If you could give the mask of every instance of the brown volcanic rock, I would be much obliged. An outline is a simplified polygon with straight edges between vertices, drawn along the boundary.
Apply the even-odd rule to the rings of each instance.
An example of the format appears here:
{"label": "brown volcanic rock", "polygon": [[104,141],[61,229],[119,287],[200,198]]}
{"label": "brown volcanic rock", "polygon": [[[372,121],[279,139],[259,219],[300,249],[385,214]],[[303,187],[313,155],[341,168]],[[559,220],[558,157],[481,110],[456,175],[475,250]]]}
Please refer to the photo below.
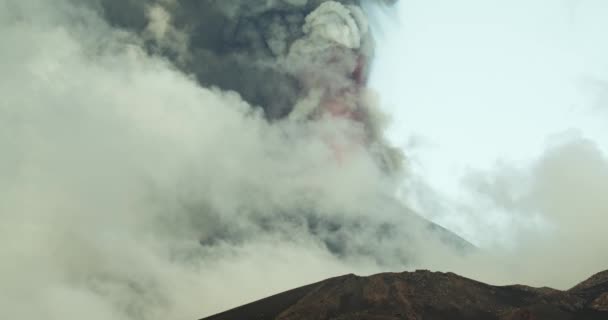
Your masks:
{"label": "brown volcanic rock", "polygon": [[608,292],[606,292],[602,294],[597,298],[591,302],[590,307],[595,310],[608,312]]}
{"label": "brown volcanic rock", "polygon": [[599,311],[608,312],[608,270],[596,274],[567,291],[584,299],[587,303],[587,307]]}
{"label": "brown volcanic rock", "polygon": [[608,272],[599,273],[566,292],[549,288],[536,288],[518,285],[508,286],[493,286],[449,273],[423,271],[379,274],[368,277],[349,275],[334,278],[288,291],[202,320],[351,320],[394,320],[398,319],[421,320],[483,320],[488,319],[507,320],[608,320]]}

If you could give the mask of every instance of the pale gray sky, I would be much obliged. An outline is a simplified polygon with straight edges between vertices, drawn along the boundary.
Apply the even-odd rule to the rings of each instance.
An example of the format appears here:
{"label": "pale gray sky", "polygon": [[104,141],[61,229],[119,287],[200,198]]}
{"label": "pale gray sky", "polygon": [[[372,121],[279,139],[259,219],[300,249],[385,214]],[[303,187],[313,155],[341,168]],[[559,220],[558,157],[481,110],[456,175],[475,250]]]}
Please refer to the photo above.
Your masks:
{"label": "pale gray sky", "polygon": [[[421,205],[420,210],[437,220],[457,229],[467,228],[456,207],[472,200],[459,180],[471,170],[493,170],[497,162],[513,167],[526,167],[536,160],[557,136],[576,135],[593,140],[604,153],[608,150],[608,121],[605,96],[608,89],[608,2],[600,0],[521,0],[499,1],[475,0],[401,0],[398,6],[398,19],[383,19],[385,33],[380,37],[376,63],[371,84],[379,90],[387,110],[394,119],[388,135],[393,142],[404,147],[412,162],[414,173],[442,195],[443,205]],[[472,228],[465,232],[482,242],[485,236]]]}

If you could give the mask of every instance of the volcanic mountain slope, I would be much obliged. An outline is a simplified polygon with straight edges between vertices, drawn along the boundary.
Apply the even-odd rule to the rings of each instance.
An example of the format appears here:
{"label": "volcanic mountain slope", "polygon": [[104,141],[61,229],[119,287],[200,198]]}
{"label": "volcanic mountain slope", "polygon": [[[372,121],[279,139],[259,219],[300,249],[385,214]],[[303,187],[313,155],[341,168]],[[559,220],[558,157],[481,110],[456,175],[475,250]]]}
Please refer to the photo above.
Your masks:
{"label": "volcanic mountain slope", "polygon": [[362,212],[371,212],[375,215],[365,215],[361,213],[346,212],[329,215],[321,214],[313,208],[305,208],[288,212],[267,212],[263,214],[243,215],[241,224],[234,224],[218,215],[211,217],[219,223],[211,224],[213,228],[207,227],[210,215],[197,215],[198,220],[193,220],[192,225],[201,226],[200,244],[206,248],[211,248],[220,242],[239,245],[252,241],[261,233],[274,234],[283,239],[290,239],[294,233],[298,235],[305,234],[324,246],[329,253],[339,258],[356,256],[368,258],[381,266],[389,267],[395,265],[411,264],[420,260],[420,253],[417,249],[430,243],[453,253],[465,255],[476,250],[476,247],[458,235],[428,220],[391,198],[380,197],[370,202]]}
{"label": "volcanic mountain slope", "polygon": [[608,320],[608,270],[596,275],[567,291],[562,291],[549,288],[536,288],[518,285],[506,286],[492,286],[453,274],[425,271],[379,274],[368,277],[360,277],[352,274],[333,278],[272,296],[202,320],[243,320],[247,319],[266,320],[299,320],[316,319],[353,320],[357,319],[376,320],[406,319],[415,320],[470,320],[476,319],[519,320],[529,319],[544,320]]}

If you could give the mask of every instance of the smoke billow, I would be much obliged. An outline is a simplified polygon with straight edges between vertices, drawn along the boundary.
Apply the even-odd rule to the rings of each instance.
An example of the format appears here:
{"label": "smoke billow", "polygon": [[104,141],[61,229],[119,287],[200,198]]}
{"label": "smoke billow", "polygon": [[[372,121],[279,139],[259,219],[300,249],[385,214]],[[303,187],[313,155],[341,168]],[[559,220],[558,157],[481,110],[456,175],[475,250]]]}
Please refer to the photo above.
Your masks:
{"label": "smoke billow", "polygon": [[490,245],[503,260],[510,265],[511,271],[505,274],[505,280],[524,282],[540,286],[548,285],[560,288],[568,288],[588,276],[604,269],[608,266],[607,236],[604,230],[608,203],[604,195],[608,173],[608,160],[596,143],[583,137],[570,134],[560,135],[535,163],[526,168],[514,168],[504,167],[494,172],[478,172],[470,176],[467,182],[477,196],[477,203],[472,212],[480,212],[480,203],[488,210],[504,212],[505,223],[512,234],[507,245],[497,243]]}
{"label": "smoke billow", "polygon": [[193,319],[275,292],[333,275],[352,272],[366,273],[389,267],[402,269],[419,261],[418,248],[424,244],[443,248],[452,240],[448,233],[415,216],[392,198],[393,183],[400,177],[399,154],[385,144],[380,133],[382,117],[375,109],[374,95],[365,88],[365,75],[371,56],[371,40],[363,13],[355,3],[300,1],[74,1],[2,0],[0,4],[0,33],[4,45],[0,53],[4,74],[0,87],[0,198],[1,282],[0,317],[28,319]]}

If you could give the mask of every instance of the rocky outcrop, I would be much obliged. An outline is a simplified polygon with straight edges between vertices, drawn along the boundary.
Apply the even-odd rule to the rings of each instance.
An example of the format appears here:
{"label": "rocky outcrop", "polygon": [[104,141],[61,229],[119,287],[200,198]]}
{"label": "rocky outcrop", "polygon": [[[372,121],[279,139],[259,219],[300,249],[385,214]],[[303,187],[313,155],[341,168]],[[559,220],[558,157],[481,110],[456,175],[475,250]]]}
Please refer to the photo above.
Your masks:
{"label": "rocky outcrop", "polygon": [[599,311],[608,312],[608,270],[596,274],[585,281],[577,285],[568,291],[570,293],[583,298],[586,302],[586,307]]}

